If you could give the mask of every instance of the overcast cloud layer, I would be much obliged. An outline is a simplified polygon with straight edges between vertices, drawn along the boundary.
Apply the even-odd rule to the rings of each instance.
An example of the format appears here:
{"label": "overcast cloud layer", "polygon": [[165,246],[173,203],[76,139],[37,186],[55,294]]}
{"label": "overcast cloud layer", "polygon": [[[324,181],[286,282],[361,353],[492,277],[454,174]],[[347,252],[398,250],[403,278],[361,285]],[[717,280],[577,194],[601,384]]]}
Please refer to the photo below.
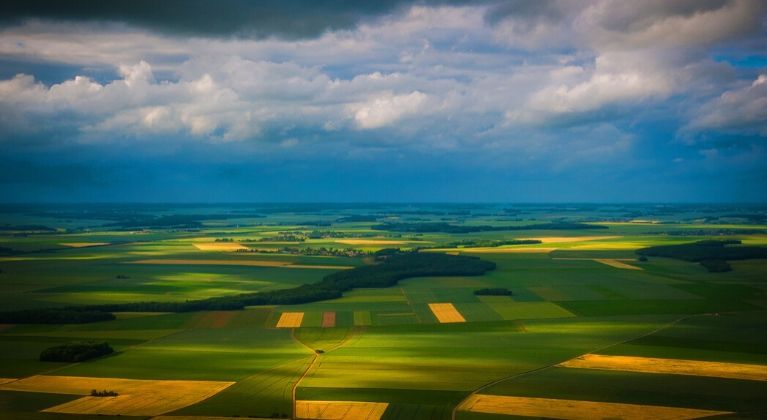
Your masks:
{"label": "overcast cloud layer", "polygon": [[767,201],[767,6],[760,0],[541,1],[388,3],[310,2],[226,2],[163,3],[158,10],[145,1],[119,5],[102,2],[27,2],[0,6],[0,182],[4,201],[338,201]]}

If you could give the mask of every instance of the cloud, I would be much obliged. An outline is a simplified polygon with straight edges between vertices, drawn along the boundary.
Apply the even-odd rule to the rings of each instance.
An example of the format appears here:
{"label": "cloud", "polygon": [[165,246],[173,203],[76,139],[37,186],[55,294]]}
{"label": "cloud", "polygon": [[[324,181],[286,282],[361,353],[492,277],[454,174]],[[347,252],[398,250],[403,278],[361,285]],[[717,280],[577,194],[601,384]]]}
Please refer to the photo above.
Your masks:
{"label": "cloud", "polygon": [[592,48],[600,51],[645,48],[665,48],[707,45],[753,34],[759,31],[765,8],[764,3],[758,0],[649,0],[632,2],[609,0],[593,0],[575,3],[563,0],[551,0],[537,1],[525,0],[514,2],[504,2],[489,8],[486,14],[486,20],[495,25],[496,36],[500,41],[512,46],[530,49],[549,48],[559,49],[570,48]]}
{"label": "cloud", "polygon": [[696,114],[698,114],[681,132],[687,135],[698,135],[710,131],[767,137],[767,75],[761,73],[751,84],[737,89],[726,91],[716,98],[702,105]]}
{"label": "cloud", "polygon": [[[22,13],[0,30],[0,57],[29,64],[21,74],[6,72],[0,81],[0,140],[7,149],[22,150],[33,140],[52,149],[67,144],[74,148],[131,146],[145,154],[159,150],[192,150],[202,156],[236,160],[254,156],[325,156],[351,160],[398,159],[418,153],[438,160],[450,156],[466,156],[489,167],[514,167],[530,173],[543,169],[563,173],[574,171],[580,161],[601,169],[629,161],[644,149],[659,155],[648,159],[669,162],[671,156],[693,161],[701,156],[672,140],[678,129],[688,124],[700,130],[730,130],[750,126],[747,142],[764,141],[763,116],[757,107],[763,94],[751,92],[754,72],[733,67],[714,58],[722,48],[746,56],[764,49],[755,41],[765,36],[758,23],[765,9],[751,0],[617,2],[594,0],[582,2],[542,1],[401,4],[351,12],[349,23],[318,15],[316,26],[302,9],[285,29],[261,26],[249,16],[250,5],[224,29],[194,29],[190,21],[167,22],[168,16],[111,18],[113,11],[88,14]],[[36,77],[39,63],[66,65],[79,70],[56,79]],[[729,90],[731,103],[719,98]],[[742,114],[729,116],[728,107]],[[303,22],[309,27],[295,30]]]}
{"label": "cloud", "polygon": [[673,1],[657,0],[649,0],[638,2],[602,1],[587,7],[574,23],[590,43],[601,48],[614,49],[703,45],[725,40],[753,32],[759,29],[765,5],[760,0],[677,0]]}
{"label": "cloud", "polygon": [[610,53],[597,56],[593,69],[580,66],[569,66],[555,69],[549,72],[549,84],[532,94],[521,109],[513,109],[506,113],[509,122],[543,122],[553,117],[587,113],[609,105],[621,103],[634,103],[648,99],[666,97],[674,91],[674,83],[671,70],[665,69],[641,55],[621,53]]}
{"label": "cloud", "polygon": [[349,109],[353,116],[356,123],[360,128],[367,129],[379,128],[390,124],[404,117],[413,115],[422,111],[428,100],[428,96],[418,91],[414,91],[408,94],[398,95],[393,95],[389,93],[374,97],[362,103],[350,105]]}
{"label": "cloud", "polygon": [[168,0],[160,2],[145,0],[135,0],[128,2],[104,2],[96,0],[64,1],[48,0],[11,0],[1,3],[0,12],[1,20],[11,24],[30,19],[45,19],[55,21],[84,22],[116,22],[129,24],[168,34],[224,37],[233,36],[262,38],[272,36],[294,39],[317,37],[326,31],[352,28],[361,20],[390,12],[405,3],[400,1],[372,2],[325,1],[311,2],[292,0],[265,0],[257,1],[239,0],[197,1]]}

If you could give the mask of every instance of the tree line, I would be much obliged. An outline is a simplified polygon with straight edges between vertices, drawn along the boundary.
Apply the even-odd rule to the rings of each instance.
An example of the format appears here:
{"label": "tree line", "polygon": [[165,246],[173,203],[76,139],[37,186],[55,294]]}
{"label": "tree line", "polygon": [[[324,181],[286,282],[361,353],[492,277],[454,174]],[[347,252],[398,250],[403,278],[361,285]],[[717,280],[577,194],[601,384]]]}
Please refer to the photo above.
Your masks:
{"label": "tree line", "polygon": [[573,222],[551,222],[526,225],[504,226],[476,225],[457,225],[444,222],[395,223],[395,222],[372,225],[371,229],[378,230],[404,232],[437,233],[451,233],[458,234],[491,231],[508,231],[531,230],[575,230],[598,229],[608,229],[608,226]]}
{"label": "tree line", "polygon": [[[398,250],[386,249],[373,254],[377,264],[357,267],[326,275],[321,281],[292,288],[180,302],[145,302],[85,305],[54,309],[32,310],[0,313],[0,322],[17,323],[38,323],[41,319],[49,321],[41,323],[75,323],[104,321],[114,319],[112,312],[186,312],[210,310],[238,310],[248,306],[298,304],[327,300],[342,297],[344,292],[354,288],[377,288],[394,286],[401,280],[413,277],[438,276],[478,276],[496,268],[494,263],[469,256],[434,253],[402,252]],[[23,316],[19,316],[19,312],[23,312]]]}
{"label": "tree line", "polygon": [[94,358],[110,354],[114,352],[113,348],[106,342],[99,342],[88,341],[84,342],[74,342],[48,348],[42,351],[39,357],[40,361],[61,362],[80,362]]}
{"label": "tree line", "polygon": [[753,246],[742,246],[740,240],[703,240],[691,243],[672,245],[662,245],[643,248],[636,251],[638,255],[646,257],[664,257],[699,263],[710,272],[721,272],[732,271],[727,261],[752,259],[760,259],[767,258],[767,247]]}

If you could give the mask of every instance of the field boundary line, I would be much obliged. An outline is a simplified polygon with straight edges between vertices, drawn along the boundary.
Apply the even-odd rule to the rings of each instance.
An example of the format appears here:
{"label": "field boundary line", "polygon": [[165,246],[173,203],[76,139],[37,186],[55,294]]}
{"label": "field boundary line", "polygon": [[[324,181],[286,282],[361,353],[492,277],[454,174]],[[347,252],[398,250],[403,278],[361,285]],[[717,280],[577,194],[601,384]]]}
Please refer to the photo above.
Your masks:
{"label": "field boundary line", "polygon": [[308,373],[319,358],[319,356],[316,351],[301,341],[295,334],[296,328],[291,328],[291,337],[294,341],[298,343],[303,347],[310,351],[312,355],[307,367],[301,375],[296,381],[293,386],[291,391],[292,395],[292,417],[297,420],[297,401],[296,397],[297,389],[301,381],[306,377]]}
{"label": "field boundary line", "polygon": [[415,315],[416,319],[420,325],[422,321],[420,317],[416,311],[414,306],[413,305],[413,304],[405,292],[403,288],[403,287],[400,286],[399,288],[403,296],[408,304]]}
{"label": "field boundary line", "polygon": [[683,316],[643,334],[614,343],[599,347],[595,349],[560,362],[555,363],[543,366],[537,368],[503,377],[485,384],[475,389],[457,404],[454,407],[451,414],[451,419],[456,420],[457,411],[463,405],[473,396],[486,389],[508,380],[513,380],[531,374],[543,371],[557,366],[562,363],[591,353],[595,353],[617,345],[624,344],[628,342],[646,337],[671,327],[685,320],[699,316],[711,316],[710,312],[703,314],[696,314]]}
{"label": "field boundary line", "polygon": [[[301,341],[295,334],[296,328],[291,328],[291,338],[312,353],[312,358],[304,371],[294,384],[292,388],[292,397],[293,419],[298,419],[297,414],[297,400],[296,396],[298,387],[303,379],[308,376],[311,371],[318,369],[321,364],[321,355],[316,352],[316,350]],[[365,329],[358,329],[355,327],[351,327],[348,334],[340,342],[334,346],[327,348],[324,353],[327,353],[336,350],[342,347],[358,336],[357,332],[363,332]]]}

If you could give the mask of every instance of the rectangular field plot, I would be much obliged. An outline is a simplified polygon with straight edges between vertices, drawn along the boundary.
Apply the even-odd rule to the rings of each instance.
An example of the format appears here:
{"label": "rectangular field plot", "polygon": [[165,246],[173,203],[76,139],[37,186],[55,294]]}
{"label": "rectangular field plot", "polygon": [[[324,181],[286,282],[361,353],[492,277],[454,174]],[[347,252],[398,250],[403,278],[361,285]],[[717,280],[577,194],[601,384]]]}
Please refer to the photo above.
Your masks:
{"label": "rectangular field plot", "polygon": [[767,381],[767,365],[762,365],[701,361],[628,356],[616,356],[593,354],[589,354],[567,361],[558,366],[572,368],[610,370],[647,373],[701,376],[736,379],[763,381]]}
{"label": "rectangular field plot", "polygon": [[530,319],[556,318],[573,317],[576,315],[554,303],[550,302],[512,302],[506,303],[490,302],[486,303],[505,320]]}
{"label": "rectangular field plot", "polygon": [[503,318],[493,310],[486,303],[456,303],[455,305],[459,312],[463,315],[467,322],[503,321]]}
{"label": "rectangular field plot", "polygon": [[642,268],[632,265],[613,259],[595,259],[595,261],[609,266],[621,269],[638,270],[643,270]]}
{"label": "rectangular field plot", "polygon": [[729,412],[658,406],[571,400],[475,394],[471,396],[460,406],[460,410],[480,413],[579,420],[588,420],[598,418],[618,418],[626,420],[642,420],[651,418],[661,420],[676,420],[691,419],[716,415],[732,414]]}
{"label": "rectangular field plot", "polygon": [[374,315],[374,325],[394,325],[415,324],[419,323],[416,314],[413,312],[375,312]]}
{"label": "rectangular field plot", "polygon": [[370,311],[354,311],[354,327],[366,327],[373,324],[373,320],[370,315]]}
{"label": "rectangular field plot", "polygon": [[0,389],[18,391],[82,395],[89,395],[92,389],[116,391],[119,395],[115,397],[95,397],[87,396],[43,410],[44,412],[74,414],[124,415],[133,416],[153,416],[173,411],[196,403],[212,396],[232,385],[235,382],[208,381],[144,380],[63,376],[34,376],[4,385]]}
{"label": "rectangular field plot", "polygon": [[434,315],[440,323],[450,323],[465,322],[465,319],[452,303],[430,303],[429,306]]}
{"label": "rectangular field plot", "polygon": [[372,402],[340,401],[306,401],[298,400],[296,403],[296,417],[302,419],[333,420],[377,420],[381,418],[386,410],[388,403]]}
{"label": "rectangular field plot", "polygon": [[199,250],[204,251],[216,251],[231,252],[246,249],[248,248],[239,243],[233,242],[205,242],[203,243],[194,243],[193,246]]}
{"label": "rectangular field plot", "polygon": [[301,326],[303,320],[304,314],[303,312],[285,312],[281,314],[281,315],[276,325],[277,328],[297,328]]}
{"label": "rectangular field plot", "polygon": [[323,314],[322,323],[322,327],[325,328],[330,328],[335,327],[336,323],[336,312],[324,312]]}

